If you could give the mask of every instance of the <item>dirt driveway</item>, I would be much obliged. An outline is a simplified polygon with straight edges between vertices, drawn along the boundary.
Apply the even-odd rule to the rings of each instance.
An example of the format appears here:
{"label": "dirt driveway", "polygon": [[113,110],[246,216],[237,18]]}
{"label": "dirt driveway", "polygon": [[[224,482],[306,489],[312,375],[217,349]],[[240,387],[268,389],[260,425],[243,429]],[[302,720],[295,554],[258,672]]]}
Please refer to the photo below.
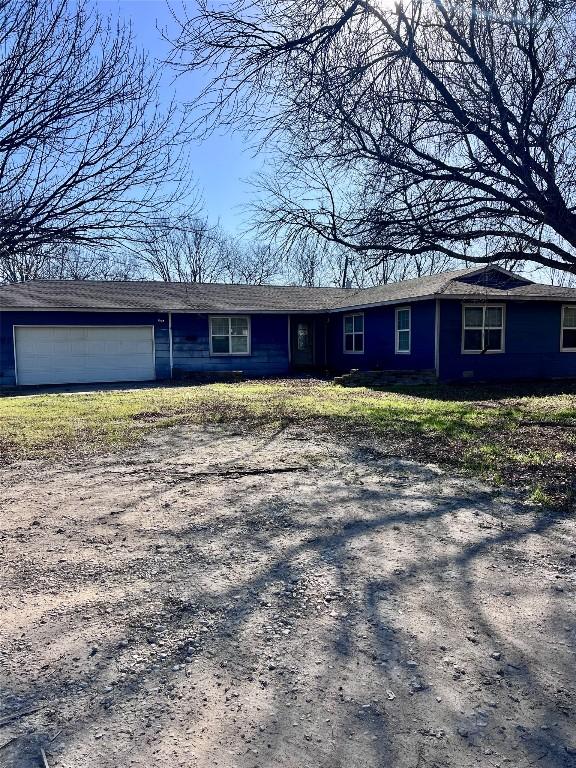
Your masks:
{"label": "dirt driveway", "polygon": [[470,766],[576,766],[576,686],[575,523],[468,480],[451,478],[436,468],[388,458],[367,446],[350,446],[294,428],[259,436],[181,428],[156,433],[127,459],[114,455],[60,464],[34,462],[3,470],[0,495],[2,586],[0,655],[3,679],[0,718],[0,765],[39,765],[42,746],[50,768],[186,767],[259,768],[466,768]]}

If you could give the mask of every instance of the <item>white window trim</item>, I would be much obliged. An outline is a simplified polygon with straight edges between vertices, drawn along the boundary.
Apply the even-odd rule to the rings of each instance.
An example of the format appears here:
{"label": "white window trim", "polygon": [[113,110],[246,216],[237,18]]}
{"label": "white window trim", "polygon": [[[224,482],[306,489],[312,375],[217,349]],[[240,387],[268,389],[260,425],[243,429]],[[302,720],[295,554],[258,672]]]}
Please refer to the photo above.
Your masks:
{"label": "white window trim", "polygon": [[[251,355],[251,320],[250,316],[244,315],[238,315],[229,314],[225,315],[213,315],[209,317],[209,338],[210,356],[227,357],[245,357]],[[212,340],[213,339],[212,326],[213,319],[228,319],[230,328],[230,319],[245,319],[247,322],[247,329],[248,333],[247,338],[247,352],[214,352]]]}
{"label": "white window trim", "polygon": [[574,308],[576,305],[573,304],[569,305],[562,305],[561,312],[560,339],[560,352],[576,352],[576,347],[564,347],[563,342],[564,330],[576,330],[576,326],[566,328],[564,324],[565,312],[566,308]]}
{"label": "white window trim", "polygon": [[[403,307],[397,307],[395,311],[395,354],[411,354],[411,306],[405,306]],[[408,311],[409,321],[409,325],[407,329],[402,329],[403,333],[404,332],[408,331],[409,343],[407,350],[399,350],[399,336],[400,330],[398,327],[398,315],[400,311]]]}
{"label": "white window trim", "polygon": [[[365,346],[365,324],[364,313],[360,312],[360,313],[347,314],[343,316],[343,334],[342,341],[344,354],[357,355],[364,354]],[[362,317],[362,350],[360,351],[346,350],[346,345],[345,343],[346,335],[358,335],[361,333],[353,331],[347,334],[345,330],[346,322],[346,318],[354,318],[356,317]]]}
{"label": "white window trim", "polygon": [[[472,355],[503,354],[505,350],[506,316],[506,305],[495,303],[486,304],[472,303],[463,303],[461,317],[461,354]],[[470,308],[479,308],[484,310],[483,319],[483,325],[482,330],[485,331],[486,329],[484,325],[485,319],[485,310],[489,308],[498,308],[502,309],[501,344],[501,348],[497,350],[468,350],[464,349],[465,330],[467,330],[465,326],[465,309]]]}

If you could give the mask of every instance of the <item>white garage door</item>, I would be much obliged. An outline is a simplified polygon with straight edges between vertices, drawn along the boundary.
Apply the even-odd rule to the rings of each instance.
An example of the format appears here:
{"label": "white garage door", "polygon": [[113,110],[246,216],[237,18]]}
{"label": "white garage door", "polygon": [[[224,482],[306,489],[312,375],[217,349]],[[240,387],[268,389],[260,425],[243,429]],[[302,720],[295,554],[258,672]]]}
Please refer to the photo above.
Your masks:
{"label": "white garage door", "polygon": [[155,378],[153,326],[15,326],[15,352],[18,384],[23,385],[151,380]]}

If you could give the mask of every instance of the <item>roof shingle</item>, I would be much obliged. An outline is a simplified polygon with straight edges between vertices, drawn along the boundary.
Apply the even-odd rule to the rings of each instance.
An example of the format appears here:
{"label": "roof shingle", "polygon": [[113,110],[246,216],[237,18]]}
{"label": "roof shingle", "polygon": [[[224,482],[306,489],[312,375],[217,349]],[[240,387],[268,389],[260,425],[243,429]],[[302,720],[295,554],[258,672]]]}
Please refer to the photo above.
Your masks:
{"label": "roof shingle", "polygon": [[526,282],[511,288],[500,288],[478,282],[465,282],[467,277],[479,274],[477,267],[417,278],[366,289],[310,288],[288,286],[172,283],[148,281],[34,281],[0,286],[0,310],[64,310],[186,312],[209,313],[236,312],[318,312],[400,302],[436,296],[472,298],[476,296],[491,299],[565,299],[576,300],[576,289]]}

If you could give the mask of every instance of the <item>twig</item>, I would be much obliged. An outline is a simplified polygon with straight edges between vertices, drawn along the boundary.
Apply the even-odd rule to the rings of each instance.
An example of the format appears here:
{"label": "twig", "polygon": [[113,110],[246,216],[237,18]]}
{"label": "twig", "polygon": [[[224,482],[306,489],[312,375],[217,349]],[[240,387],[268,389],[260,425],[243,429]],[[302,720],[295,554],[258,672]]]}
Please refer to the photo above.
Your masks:
{"label": "twig", "polygon": [[18,739],[20,737],[18,736],[14,736],[0,746],[0,750],[4,749],[7,746]]}
{"label": "twig", "polygon": [[40,751],[42,758],[43,764],[43,768],[50,768],[47,759],[46,754],[43,748],[41,747],[40,746]]}
{"label": "twig", "polygon": [[7,717],[0,721],[0,727],[28,715],[39,711],[43,707],[37,707],[30,709],[26,710],[15,713],[12,715]]}
{"label": "twig", "polygon": [[237,476],[282,473],[305,471],[309,471],[309,466],[302,466],[279,467],[266,468],[244,469],[240,468],[223,470],[209,471],[204,471],[188,474],[177,474],[172,476],[171,482],[181,482],[198,478],[214,476],[218,477],[225,476]]}

